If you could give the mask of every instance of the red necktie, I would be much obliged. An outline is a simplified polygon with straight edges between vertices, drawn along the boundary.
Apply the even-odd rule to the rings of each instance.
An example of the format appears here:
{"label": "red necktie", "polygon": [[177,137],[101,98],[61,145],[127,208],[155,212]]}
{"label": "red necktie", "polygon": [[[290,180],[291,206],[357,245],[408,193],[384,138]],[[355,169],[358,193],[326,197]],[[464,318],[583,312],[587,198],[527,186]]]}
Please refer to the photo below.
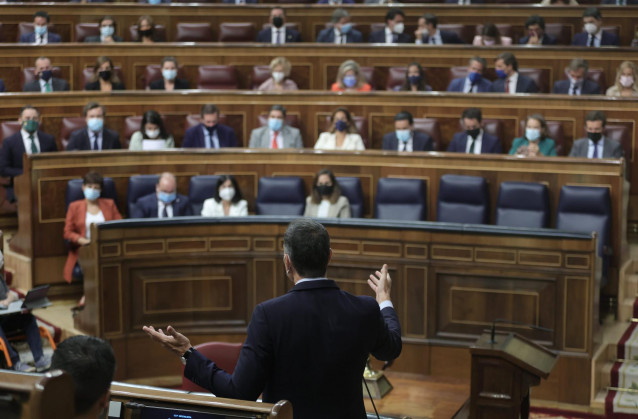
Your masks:
{"label": "red necktie", "polygon": [[272,138],[271,145],[271,149],[278,149],[277,138],[278,132],[276,131],[274,131],[273,140]]}
{"label": "red necktie", "polygon": [[509,78],[507,78],[505,82],[505,92],[508,93],[510,92],[509,85]]}

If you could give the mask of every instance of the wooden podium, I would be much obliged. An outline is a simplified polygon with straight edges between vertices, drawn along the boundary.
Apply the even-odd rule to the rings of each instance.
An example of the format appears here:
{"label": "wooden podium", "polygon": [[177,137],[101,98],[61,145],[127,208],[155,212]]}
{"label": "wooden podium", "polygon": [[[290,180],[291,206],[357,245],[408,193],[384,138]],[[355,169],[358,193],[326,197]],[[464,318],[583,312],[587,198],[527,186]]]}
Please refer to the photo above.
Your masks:
{"label": "wooden podium", "polygon": [[470,350],[472,360],[471,383],[471,395],[469,400],[455,416],[456,419],[468,417],[474,419],[484,418],[497,419],[506,419],[529,418],[529,388],[539,384],[541,378],[547,378],[555,364],[558,356],[545,348],[515,333],[495,332],[493,344],[490,332],[484,332]]}

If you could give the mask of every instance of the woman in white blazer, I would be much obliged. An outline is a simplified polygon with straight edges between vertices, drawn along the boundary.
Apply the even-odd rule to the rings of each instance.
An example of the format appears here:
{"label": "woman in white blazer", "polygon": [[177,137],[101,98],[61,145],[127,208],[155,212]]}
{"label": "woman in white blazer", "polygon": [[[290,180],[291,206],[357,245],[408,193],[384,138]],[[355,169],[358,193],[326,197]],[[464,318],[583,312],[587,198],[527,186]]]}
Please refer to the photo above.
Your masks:
{"label": "woman in white blazer", "polygon": [[209,217],[238,216],[248,216],[247,201],[242,198],[242,193],[238,186],[236,179],[231,175],[221,175],[218,180],[215,190],[215,196],[204,201],[201,215]]}
{"label": "woman in white blazer", "polygon": [[361,137],[358,133],[356,126],[349,111],[344,108],[338,108],[332,113],[330,131],[321,133],[314,147],[316,150],[366,150]]}
{"label": "woman in white blazer", "polygon": [[351,218],[351,212],[348,199],[341,194],[341,190],[337,181],[333,173],[327,169],[322,169],[316,175],[313,182],[313,187],[311,195],[307,197],[304,217],[332,218]]}

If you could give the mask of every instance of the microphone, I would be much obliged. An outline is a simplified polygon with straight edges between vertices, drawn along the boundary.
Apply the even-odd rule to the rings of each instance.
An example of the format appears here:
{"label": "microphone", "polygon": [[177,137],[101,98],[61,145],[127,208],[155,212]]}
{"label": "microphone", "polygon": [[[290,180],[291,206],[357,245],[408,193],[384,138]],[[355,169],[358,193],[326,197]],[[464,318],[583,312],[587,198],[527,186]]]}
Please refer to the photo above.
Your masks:
{"label": "microphone", "polygon": [[495,337],[496,323],[515,325],[522,326],[535,330],[546,332],[552,332],[555,330],[547,328],[513,320],[503,319],[497,318],[493,319],[492,323],[490,339],[490,344],[496,344]]}

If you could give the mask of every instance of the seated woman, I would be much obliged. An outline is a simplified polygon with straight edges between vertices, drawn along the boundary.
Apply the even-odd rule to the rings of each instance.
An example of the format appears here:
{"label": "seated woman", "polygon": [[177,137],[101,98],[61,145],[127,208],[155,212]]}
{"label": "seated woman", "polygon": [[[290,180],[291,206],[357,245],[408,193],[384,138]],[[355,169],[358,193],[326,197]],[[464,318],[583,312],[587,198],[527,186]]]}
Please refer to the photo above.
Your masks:
{"label": "seated woman", "polygon": [[557,156],[554,140],[546,136],[548,131],[547,124],[543,116],[539,114],[534,114],[527,117],[524,137],[514,139],[512,146],[509,152],[510,155],[521,155],[529,157],[542,156]]}
{"label": "seated woman", "polygon": [[347,60],[340,65],[335,83],[331,87],[331,91],[336,92],[353,92],[355,91],[362,92],[371,90],[371,86],[366,82],[365,78],[361,72],[359,64],[353,60]]}
{"label": "seated woman", "polygon": [[170,91],[182,89],[189,89],[189,82],[184,79],[177,78],[179,65],[176,58],[171,56],[167,56],[162,59],[161,65],[162,67],[162,79],[155,80],[149,84],[149,90],[163,90]]}
{"label": "seated woman", "polygon": [[143,43],[152,43],[160,41],[157,37],[157,35],[155,32],[155,25],[152,17],[147,15],[142,15],[138,20],[137,27],[137,31],[138,35],[136,41]]}
{"label": "seated woman", "polygon": [[478,46],[484,46],[503,45],[508,46],[512,44],[512,40],[511,37],[501,36],[499,31],[496,25],[492,23],[486,23],[483,27],[480,35],[476,35],[473,40],[473,45]]}
{"label": "seated woman", "polygon": [[361,137],[358,133],[356,126],[349,111],[345,108],[337,108],[333,113],[331,117],[331,122],[330,131],[321,133],[314,147],[316,150],[366,150]]}
{"label": "seated woman", "polygon": [[288,78],[291,71],[291,64],[285,57],[277,57],[272,60],[269,65],[271,73],[271,77],[262,83],[258,88],[259,91],[275,91],[294,90],[298,90],[298,87],[296,83]]}
{"label": "seated woman", "polygon": [[623,61],[617,69],[615,84],[607,89],[606,96],[623,97],[634,97],[638,96],[638,88],[636,83],[638,72],[636,65],[630,61]]}
{"label": "seated woman", "polygon": [[84,42],[93,43],[97,42],[106,43],[123,42],[122,38],[114,34],[117,26],[115,20],[110,16],[105,16],[100,19],[99,23],[100,35],[96,35],[90,36],[85,37]]}
{"label": "seated woman", "polygon": [[165,127],[164,123],[160,114],[152,109],[144,113],[141,123],[140,130],[132,134],[129,146],[129,150],[149,150],[171,148],[175,147],[173,136],[168,133]]}
{"label": "seated woman", "polygon": [[404,83],[398,90],[403,91],[432,91],[432,87],[427,84],[427,79],[424,70],[420,64],[416,62],[412,62],[408,66]]}
{"label": "seated woman", "polygon": [[311,195],[307,197],[304,217],[333,218],[351,218],[351,212],[349,202],[347,198],[341,194],[341,190],[337,181],[333,173],[327,169],[322,169],[316,175],[313,181],[313,187]]}
{"label": "seated woman", "polygon": [[85,85],[84,90],[91,91],[101,91],[124,90],[125,88],[123,83],[119,79],[116,72],[112,69],[114,68],[112,62],[109,57],[103,56],[97,58],[96,62],[93,69],[94,73],[91,81]]}
{"label": "seated woman", "polygon": [[201,215],[209,217],[236,216],[248,216],[247,201],[243,199],[241,191],[234,176],[230,175],[221,175],[218,180],[216,185],[214,197],[205,200],[202,207]]}
{"label": "seated woman", "polygon": [[67,259],[64,269],[64,279],[70,283],[73,277],[73,273],[78,261],[79,247],[90,243],[90,228],[91,224],[96,224],[107,221],[118,220],[122,218],[113,200],[99,197],[103,189],[104,183],[103,177],[99,173],[93,172],[89,172],[83,178],[83,184],[82,188],[85,199],[75,201],[70,204],[67,211],[63,235],[65,240],[70,242],[69,250]]}

